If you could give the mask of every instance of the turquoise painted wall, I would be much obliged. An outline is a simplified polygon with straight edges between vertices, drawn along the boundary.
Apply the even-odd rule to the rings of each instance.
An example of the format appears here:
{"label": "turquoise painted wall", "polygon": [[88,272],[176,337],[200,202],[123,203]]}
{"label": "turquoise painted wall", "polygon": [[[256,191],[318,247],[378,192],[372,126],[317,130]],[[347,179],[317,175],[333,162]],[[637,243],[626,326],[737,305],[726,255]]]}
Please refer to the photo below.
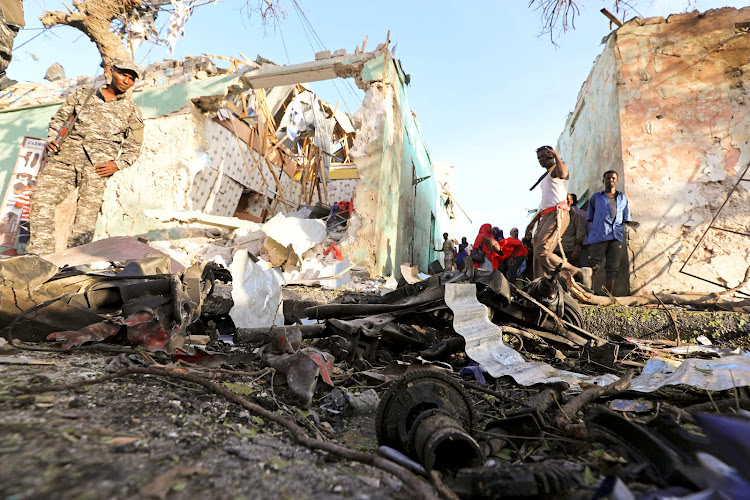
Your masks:
{"label": "turquoise painted wall", "polygon": [[25,135],[46,139],[47,135],[47,126],[51,117],[60,105],[46,105],[18,111],[0,113],[0,185],[3,189],[0,193],[0,199],[4,194],[15,164],[19,148]]}
{"label": "turquoise painted wall", "polygon": [[[1,198],[4,193],[15,164],[17,153],[24,136],[46,138],[49,120],[59,107],[60,103],[0,112],[0,186],[2,186]],[[233,75],[224,75],[166,87],[152,88],[134,93],[133,98],[140,108],[145,119],[167,115],[181,109],[191,98],[208,95],[220,95],[225,93],[228,86],[237,77]]]}
{"label": "turquoise painted wall", "polygon": [[[440,204],[437,185],[431,160],[417,122],[409,106],[404,83],[404,76],[397,64],[389,57],[386,71],[388,84],[393,90],[394,105],[386,108],[378,191],[378,213],[376,219],[377,231],[381,236],[376,244],[377,267],[384,276],[392,269],[398,277],[401,262],[409,262],[426,272],[430,262],[438,258],[434,248],[442,239],[443,230],[437,217]],[[364,81],[373,81],[382,79],[383,60],[382,56],[366,63],[362,74]],[[412,181],[423,177],[429,177],[415,186]],[[434,228],[432,220],[435,216]]]}

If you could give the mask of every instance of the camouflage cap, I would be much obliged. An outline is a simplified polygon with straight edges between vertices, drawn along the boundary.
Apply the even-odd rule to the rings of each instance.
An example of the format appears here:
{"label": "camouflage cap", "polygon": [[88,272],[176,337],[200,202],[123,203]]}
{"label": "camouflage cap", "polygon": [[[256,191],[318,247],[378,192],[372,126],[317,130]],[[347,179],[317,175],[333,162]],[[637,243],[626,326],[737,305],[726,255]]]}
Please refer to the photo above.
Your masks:
{"label": "camouflage cap", "polygon": [[120,70],[131,71],[135,73],[137,78],[142,78],[142,74],[141,69],[135,62],[129,59],[120,58],[114,60],[112,64],[113,68]]}

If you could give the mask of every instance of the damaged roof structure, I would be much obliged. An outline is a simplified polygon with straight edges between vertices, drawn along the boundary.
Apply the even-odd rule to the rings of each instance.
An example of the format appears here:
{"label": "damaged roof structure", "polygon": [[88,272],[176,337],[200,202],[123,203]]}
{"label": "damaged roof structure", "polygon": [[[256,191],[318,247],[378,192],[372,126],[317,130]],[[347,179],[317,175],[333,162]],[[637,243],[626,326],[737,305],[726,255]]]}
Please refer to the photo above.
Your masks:
{"label": "damaged roof structure", "polygon": [[742,284],[745,294],[750,251],[749,214],[750,116],[747,112],[748,88],[745,76],[748,68],[750,8],[739,9],[727,8],[644,19],[634,18],[610,33],[581,90],[558,142],[560,152],[572,166],[569,190],[578,194],[580,205],[601,188],[602,173],[611,169],[619,173],[618,188],[628,196],[633,217],[640,225],[630,232],[628,256],[624,256],[615,291],[620,295],[666,291],[717,292]]}
{"label": "damaged roof structure", "polygon": [[[94,239],[133,235],[174,247],[175,239],[187,242],[196,234],[179,221],[181,212],[264,222],[277,213],[285,214],[316,203],[354,202],[347,253],[356,264],[365,266],[372,275],[400,276],[400,264],[407,261],[424,272],[435,257],[432,242],[439,241],[446,210],[441,200],[446,190],[436,182],[430,157],[406,97],[405,76],[398,61],[382,46],[375,51],[347,55],[345,50],[319,54],[313,62],[281,67],[267,61],[241,61],[235,74],[219,70],[205,57],[156,63],[146,68],[145,81],[136,88],[133,96],[145,119],[144,145],[138,162],[131,168],[116,174],[108,183]],[[47,123],[60,99],[91,79],[52,82],[45,86],[19,85],[0,96],[0,124],[7,133],[0,154],[7,184],[17,146],[23,136],[45,137]],[[353,78],[366,93],[362,108],[352,116],[321,100],[305,83],[336,78]],[[58,209],[58,250],[62,249],[72,214],[64,201]],[[181,260],[189,266],[187,254]]]}

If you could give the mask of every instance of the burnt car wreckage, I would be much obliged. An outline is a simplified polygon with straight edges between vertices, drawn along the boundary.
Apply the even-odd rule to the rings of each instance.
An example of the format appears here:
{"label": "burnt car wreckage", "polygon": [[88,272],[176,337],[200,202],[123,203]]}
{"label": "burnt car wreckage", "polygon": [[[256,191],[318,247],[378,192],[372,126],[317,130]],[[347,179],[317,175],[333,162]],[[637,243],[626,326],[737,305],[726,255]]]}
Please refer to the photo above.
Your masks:
{"label": "burnt car wreckage", "polygon": [[[57,351],[73,352],[81,348],[124,351],[114,369],[135,372],[156,359],[184,365],[210,359],[224,367],[265,366],[276,384],[287,384],[287,400],[303,408],[318,407],[334,419],[356,410],[356,396],[347,386],[375,387],[375,403],[364,409],[374,416],[380,464],[384,460],[434,484],[436,490],[414,491],[418,495],[459,496],[469,498],[585,498],[618,490],[638,495],[671,489],[679,494],[711,490],[730,495],[747,484],[747,448],[728,446],[723,437],[729,428],[746,433],[750,425],[741,415],[749,405],[741,377],[707,409],[701,396],[691,394],[687,407],[672,400],[669,391],[647,399],[650,405],[614,398],[634,387],[633,374],[621,361],[634,358],[640,346],[624,337],[601,337],[585,329],[581,307],[564,289],[554,272],[519,289],[498,272],[478,272],[471,278],[458,271],[441,273],[383,295],[343,294],[335,302],[303,309],[293,325],[235,329],[228,314],[232,304],[226,292],[232,276],[218,264],[196,265],[173,275],[167,255],[143,257],[99,272],[59,267],[31,255],[0,260],[2,334],[18,349],[51,350],[36,344],[44,339],[63,343]],[[719,457],[738,469],[723,477],[708,457]],[[735,408],[740,415],[703,415],[717,405]],[[210,337],[205,345],[194,346],[187,340],[198,333]],[[138,345],[135,351],[122,344]]]}

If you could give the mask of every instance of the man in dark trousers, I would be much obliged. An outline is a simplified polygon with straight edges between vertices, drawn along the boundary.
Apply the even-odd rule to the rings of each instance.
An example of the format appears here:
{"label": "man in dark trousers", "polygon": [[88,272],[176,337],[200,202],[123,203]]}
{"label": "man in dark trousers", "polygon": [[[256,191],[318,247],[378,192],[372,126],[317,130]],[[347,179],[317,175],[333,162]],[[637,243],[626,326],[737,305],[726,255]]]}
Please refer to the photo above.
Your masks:
{"label": "man in dark trousers", "polygon": [[[86,88],[79,90],[69,97],[52,118],[49,126],[47,148],[50,156],[45,168],[37,177],[37,183],[31,197],[30,229],[31,239],[27,252],[39,255],[55,253],[55,209],[75,188],[79,188],[75,219],[68,242],[68,247],[81,245],[92,241],[107,179],[119,170],[131,166],[139,158],[143,136],[143,121],[141,113],[128,92],[141,75],[139,67],[132,60],[118,59],[111,66],[111,82],[101,87],[84,103],[90,90]],[[75,111],[78,120],[63,144],[58,144],[55,139],[66,120]]]}
{"label": "man in dark trousers", "polygon": [[599,272],[604,261],[606,277],[605,285],[610,294],[613,293],[615,281],[618,274],[618,267],[624,247],[624,225],[632,221],[627,197],[623,193],[616,190],[618,174],[611,170],[604,173],[603,178],[604,190],[596,193],[590,198],[587,215],[587,220],[592,223],[588,238],[589,249],[588,256],[589,265],[595,274]]}
{"label": "man in dark trousers", "polygon": [[444,270],[451,271],[456,269],[455,260],[456,253],[455,250],[455,246],[453,240],[449,238],[449,233],[443,233],[444,242],[442,248],[435,249],[435,251],[442,251],[444,255]]}

